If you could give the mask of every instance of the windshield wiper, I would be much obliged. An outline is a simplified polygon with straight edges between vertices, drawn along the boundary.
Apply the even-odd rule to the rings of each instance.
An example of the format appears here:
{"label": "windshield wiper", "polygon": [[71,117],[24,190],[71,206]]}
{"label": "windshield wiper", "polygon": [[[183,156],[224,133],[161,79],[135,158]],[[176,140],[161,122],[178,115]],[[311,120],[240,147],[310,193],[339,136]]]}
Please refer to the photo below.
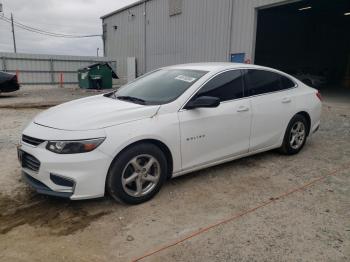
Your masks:
{"label": "windshield wiper", "polygon": [[144,100],[136,97],[128,96],[117,96],[116,98],[120,100],[123,100],[132,102],[141,104],[145,104],[147,102]]}
{"label": "windshield wiper", "polygon": [[116,92],[118,91],[114,91],[113,94],[113,98],[116,99],[117,99]]}

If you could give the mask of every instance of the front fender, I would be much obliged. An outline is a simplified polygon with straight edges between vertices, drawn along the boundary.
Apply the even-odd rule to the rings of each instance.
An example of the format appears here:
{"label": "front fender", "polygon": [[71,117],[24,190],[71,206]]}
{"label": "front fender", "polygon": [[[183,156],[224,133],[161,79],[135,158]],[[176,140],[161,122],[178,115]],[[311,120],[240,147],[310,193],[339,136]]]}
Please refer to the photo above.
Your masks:
{"label": "front fender", "polygon": [[121,151],[131,144],[144,140],[156,140],[161,142],[169,148],[173,161],[173,173],[181,170],[180,134],[179,129],[179,122],[176,114],[167,114],[163,115],[157,115],[153,117],[131,122],[116,126],[105,128],[106,136],[106,141],[99,148],[114,159]]}

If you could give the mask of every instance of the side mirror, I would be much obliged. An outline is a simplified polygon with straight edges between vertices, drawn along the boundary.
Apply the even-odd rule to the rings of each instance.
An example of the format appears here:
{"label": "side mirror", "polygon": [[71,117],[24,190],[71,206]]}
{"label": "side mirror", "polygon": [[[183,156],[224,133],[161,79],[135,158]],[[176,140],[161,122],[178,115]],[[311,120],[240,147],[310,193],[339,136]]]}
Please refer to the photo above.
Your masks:
{"label": "side mirror", "polygon": [[219,106],[220,104],[220,99],[216,97],[206,96],[202,96],[195,98],[195,99],[188,102],[185,108],[186,109],[205,108],[214,108]]}

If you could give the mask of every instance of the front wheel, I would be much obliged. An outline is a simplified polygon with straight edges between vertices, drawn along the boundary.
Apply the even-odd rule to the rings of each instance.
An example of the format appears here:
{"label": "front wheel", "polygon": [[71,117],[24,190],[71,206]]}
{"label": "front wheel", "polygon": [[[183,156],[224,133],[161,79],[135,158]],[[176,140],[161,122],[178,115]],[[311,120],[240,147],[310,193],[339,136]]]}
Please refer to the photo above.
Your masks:
{"label": "front wheel", "polygon": [[167,161],[162,151],[155,145],[147,143],[142,143],[130,147],[119,155],[112,164],[107,177],[106,186],[109,193],[113,198],[121,202],[129,204],[137,204],[142,203],[150,199],[158,193],[167,176]]}
{"label": "front wheel", "polygon": [[303,147],[305,144],[307,137],[308,129],[307,122],[304,116],[297,114],[291,120],[288,126],[285,134],[284,137],[283,143],[280,149],[281,152],[285,154],[290,155],[298,153]]}

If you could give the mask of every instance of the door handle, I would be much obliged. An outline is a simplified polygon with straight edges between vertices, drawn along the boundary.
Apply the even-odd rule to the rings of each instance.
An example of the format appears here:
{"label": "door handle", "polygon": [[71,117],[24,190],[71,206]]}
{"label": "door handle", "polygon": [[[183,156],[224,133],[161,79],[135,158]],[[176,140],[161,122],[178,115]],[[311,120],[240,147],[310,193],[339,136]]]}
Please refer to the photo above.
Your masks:
{"label": "door handle", "polygon": [[286,97],[282,99],[282,103],[290,103],[291,102],[291,98],[287,97]]}
{"label": "door handle", "polygon": [[240,106],[239,108],[238,106],[237,112],[244,112],[249,111],[249,107],[245,106]]}

